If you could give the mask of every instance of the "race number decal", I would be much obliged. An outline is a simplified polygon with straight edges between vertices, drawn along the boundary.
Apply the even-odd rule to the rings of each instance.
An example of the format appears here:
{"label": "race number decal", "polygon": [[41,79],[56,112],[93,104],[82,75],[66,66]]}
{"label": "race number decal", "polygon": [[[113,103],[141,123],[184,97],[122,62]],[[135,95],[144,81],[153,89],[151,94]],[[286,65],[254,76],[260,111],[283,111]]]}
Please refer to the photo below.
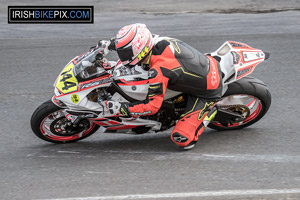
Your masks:
{"label": "race number decal", "polygon": [[62,71],[57,80],[56,86],[61,92],[65,94],[71,92],[76,91],[78,87],[78,83],[76,78],[75,77],[73,73],[73,69],[74,67],[73,63],[71,63],[67,66],[66,66],[64,70]]}

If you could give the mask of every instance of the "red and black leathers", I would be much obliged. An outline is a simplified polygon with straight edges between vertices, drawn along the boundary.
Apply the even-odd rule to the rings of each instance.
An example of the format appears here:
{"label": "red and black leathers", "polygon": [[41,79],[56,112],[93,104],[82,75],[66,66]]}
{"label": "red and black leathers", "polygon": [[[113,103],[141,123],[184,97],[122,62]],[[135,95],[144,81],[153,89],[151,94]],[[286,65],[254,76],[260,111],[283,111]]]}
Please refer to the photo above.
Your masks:
{"label": "red and black leathers", "polygon": [[185,146],[194,141],[197,141],[204,128],[202,124],[204,118],[213,106],[215,101],[221,97],[222,87],[222,77],[219,64],[214,58],[202,54],[197,50],[185,43],[176,39],[170,38],[158,38],[150,54],[149,67],[149,88],[147,101],[128,104],[127,108],[131,115],[153,115],[160,109],[167,88],[175,91],[179,91],[190,95],[185,113],[174,128],[171,138],[178,146]]}

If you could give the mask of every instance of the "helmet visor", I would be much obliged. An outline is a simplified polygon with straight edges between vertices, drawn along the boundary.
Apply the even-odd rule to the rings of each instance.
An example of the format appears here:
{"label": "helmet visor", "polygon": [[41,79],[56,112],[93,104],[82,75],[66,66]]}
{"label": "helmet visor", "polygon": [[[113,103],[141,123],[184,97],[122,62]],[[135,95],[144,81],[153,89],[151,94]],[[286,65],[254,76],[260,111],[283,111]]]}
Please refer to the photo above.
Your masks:
{"label": "helmet visor", "polygon": [[117,49],[117,52],[119,57],[122,62],[129,61],[131,61],[133,56],[134,56],[132,46],[130,45],[131,46]]}

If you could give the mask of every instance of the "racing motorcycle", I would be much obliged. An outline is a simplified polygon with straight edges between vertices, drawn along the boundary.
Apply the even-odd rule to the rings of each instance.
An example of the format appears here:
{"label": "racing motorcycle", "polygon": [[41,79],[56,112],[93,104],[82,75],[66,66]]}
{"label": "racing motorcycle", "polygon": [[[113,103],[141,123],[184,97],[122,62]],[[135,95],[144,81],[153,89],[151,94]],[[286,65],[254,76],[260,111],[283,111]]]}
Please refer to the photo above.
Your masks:
{"label": "racing motorcycle", "polygon": [[[31,127],[36,136],[44,140],[55,143],[63,143],[74,142],[86,138],[94,133],[102,126],[102,132],[141,134],[149,132],[159,132],[172,128],[183,113],[186,107],[188,94],[167,89],[162,106],[156,114],[150,116],[126,117],[112,113],[101,104],[108,100],[120,102],[132,102],[145,100],[148,92],[148,71],[139,65],[129,68],[119,62],[106,60],[105,44],[109,41],[103,42],[81,55],[74,58],[64,67],[54,83],[54,97],[39,106],[32,115],[31,122]],[[271,102],[271,95],[266,85],[258,79],[249,76],[258,64],[269,58],[269,53],[251,47],[243,43],[231,41],[226,41],[220,48],[213,52],[208,54],[219,61],[223,78],[223,90],[222,97],[215,106],[217,113],[213,119],[204,119],[204,125],[217,130],[227,130],[240,129],[252,125],[261,119],[269,109]]]}

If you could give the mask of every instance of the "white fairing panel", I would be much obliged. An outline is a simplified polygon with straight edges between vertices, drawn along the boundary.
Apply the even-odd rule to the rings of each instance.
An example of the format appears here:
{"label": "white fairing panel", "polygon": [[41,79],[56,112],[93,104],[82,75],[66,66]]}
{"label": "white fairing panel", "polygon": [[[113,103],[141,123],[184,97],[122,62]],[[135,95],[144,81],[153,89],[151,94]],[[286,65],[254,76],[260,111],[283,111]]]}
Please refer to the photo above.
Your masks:
{"label": "white fairing panel", "polygon": [[148,79],[148,71],[144,70],[141,66],[137,66],[130,68],[125,66],[121,64],[117,66],[116,65],[114,72],[114,79],[117,80],[123,79],[126,81],[134,81],[138,78],[146,80]]}
{"label": "white fairing panel", "polygon": [[174,97],[182,93],[183,92],[179,92],[168,89],[166,89],[165,96],[164,95],[164,100],[166,100]]}
{"label": "white fairing panel", "polygon": [[141,85],[131,85],[133,86],[129,85],[119,86],[127,95],[137,100],[141,100],[141,101],[146,99],[148,92],[149,84],[145,84]]}
{"label": "white fairing panel", "polygon": [[[62,101],[69,109],[74,110],[89,110],[100,111],[104,110],[102,108],[98,103],[88,100],[87,95],[93,90],[97,87],[93,87],[93,88],[88,89],[77,92],[59,96],[56,97],[56,99]],[[112,83],[108,83],[98,86],[98,89],[99,88],[104,87],[104,88],[109,86]],[[77,101],[74,101],[74,96],[76,96]]]}

